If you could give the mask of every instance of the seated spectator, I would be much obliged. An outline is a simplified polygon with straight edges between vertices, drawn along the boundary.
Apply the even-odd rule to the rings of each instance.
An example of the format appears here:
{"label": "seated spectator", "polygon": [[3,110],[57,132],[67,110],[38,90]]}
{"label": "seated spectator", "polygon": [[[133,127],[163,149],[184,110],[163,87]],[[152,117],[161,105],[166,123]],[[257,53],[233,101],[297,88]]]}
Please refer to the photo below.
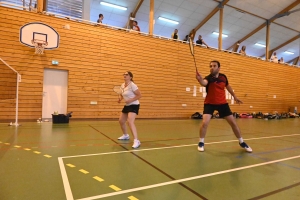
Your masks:
{"label": "seated spectator", "polygon": [[185,41],[187,44],[189,41],[189,35],[186,35],[183,41]]}
{"label": "seated spectator", "polygon": [[241,55],[246,56],[246,46],[242,46],[241,50],[239,52]]}
{"label": "seated spectator", "polygon": [[174,40],[178,40],[179,39],[178,35],[178,31],[179,30],[175,29],[171,36],[172,39]]}
{"label": "seated spectator", "polygon": [[102,23],[102,21],[104,18],[103,14],[99,14],[99,20],[98,18],[97,23]]}
{"label": "seated spectator", "polygon": [[140,27],[138,26],[138,22],[137,21],[133,21],[133,28],[131,28],[135,31],[140,32]]}
{"label": "seated spectator", "polygon": [[283,64],[284,62],[284,60],[282,56],[279,61],[279,63]]}
{"label": "seated spectator", "polygon": [[270,61],[276,63],[278,63],[278,59],[276,53],[275,51],[271,57]]}
{"label": "seated spectator", "polygon": [[203,40],[201,35],[198,36],[198,41],[197,39],[196,44],[203,45],[205,45],[208,49],[208,45],[203,41],[205,40]]}

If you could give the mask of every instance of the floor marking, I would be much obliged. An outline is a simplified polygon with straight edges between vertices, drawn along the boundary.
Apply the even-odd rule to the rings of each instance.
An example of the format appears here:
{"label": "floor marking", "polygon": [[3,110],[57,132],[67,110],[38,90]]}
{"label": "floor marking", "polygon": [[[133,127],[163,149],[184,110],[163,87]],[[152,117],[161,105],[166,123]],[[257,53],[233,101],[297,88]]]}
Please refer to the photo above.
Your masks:
{"label": "floor marking", "polygon": [[101,182],[103,182],[105,180],[97,176],[94,176],[93,178],[98,181]]}
{"label": "floor marking", "polygon": [[37,151],[32,151],[34,152],[32,153],[41,154],[41,152]]}
{"label": "floor marking", "polygon": [[137,198],[133,196],[129,196],[128,199],[133,200],[140,200],[138,199]]}
{"label": "floor marking", "polygon": [[110,185],[109,187],[114,190],[116,191],[120,191],[121,189],[114,185]]}
{"label": "floor marking", "polygon": [[83,169],[80,169],[79,171],[85,174],[88,174],[89,172]]}
{"label": "floor marking", "polygon": [[65,191],[66,197],[67,200],[74,200],[72,192],[70,186],[68,178],[64,164],[62,158],[58,158],[58,160],[59,164],[62,177],[64,187]]}
{"label": "floor marking", "polygon": [[6,145],[10,145],[10,143],[3,143]]}
{"label": "floor marking", "polygon": [[19,148],[22,146],[15,145],[14,147]]}
{"label": "floor marking", "polygon": [[24,148],[24,150],[28,151],[32,150],[28,148]]}
{"label": "floor marking", "polygon": [[75,165],[69,164],[65,164],[68,166],[72,168],[77,167]]}
{"label": "floor marking", "polygon": [[170,181],[165,182],[151,185],[134,188],[121,191],[104,194],[80,199],[78,200],[91,200],[109,197],[112,196],[134,192],[148,189],[160,187],[184,182],[199,179],[218,175],[228,173],[252,168],[271,164],[285,161],[300,158],[300,155],[296,156],[286,158],[270,161],[252,165],[225,170],[197,176],[186,178]]}
{"label": "floor marking", "polygon": [[[89,154],[79,155],[71,156],[59,157],[62,158],[67,158],[84,157],[100,155],[106,155],[124,153],[137,152],[144,151],[148,151],[165,149],[180,148],[185,147],[196,146],[199,144],[189,144],[187,145],[183,145],[171,146],[154,148],[142,149],[131,150],[125,151],[109,152],[105,153]],[[244,139],[244,141],[253,140],[267,139],[274,138],[289,137],[296,136],[300,136],[300,134],[293,134],[289,135],[285,135],[275,136],[266,137],[254,138]],[[238,144],[238,140],[236,138],[235,140],[231,140],[214,142],[205,143],[205,145],[216,144],[224,143],[237,142]]]}
{"label": "floor marking", "polygon": [[52,156],[46,154],[45,156],[44,154],[44,157],[51,158]]}

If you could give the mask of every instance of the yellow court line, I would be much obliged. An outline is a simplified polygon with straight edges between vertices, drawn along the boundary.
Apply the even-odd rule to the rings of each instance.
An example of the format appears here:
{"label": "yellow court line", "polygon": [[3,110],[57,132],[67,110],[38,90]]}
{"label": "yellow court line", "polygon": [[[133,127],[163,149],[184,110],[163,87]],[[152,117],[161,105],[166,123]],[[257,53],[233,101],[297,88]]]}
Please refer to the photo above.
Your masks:
{"label": "yellow court line", "polygon": [[114,190],[116,191],[120,191],[121,189],[114,185],[110,185],[109,187]]}
{"label": "yellow court line", "polygon": [[75,165],[69,164],[65,164],[68,166],[72,168],[77,167]]}
{"label": "yellow court line", "polygon": [[46,154],[45,156],[44,154],[44,157],[51,158],[52,156]]}
{"label": "yellow court line", "polygon": [[79,171],[85,174],[88,174],[89,172],[83,169],[80,169]]}
{"label": "yellow court line", "polygon": [[37,151],[35,151],[32,153],[41,154],[41,152]]}
{"label": "yellow court line", "polygon": [[24,148],[24,150],[28,151],[32,150],[28,148]]}
{"label": "yellow court line", "polygon": [[133,200],[140,200],[138,199],[137,198],[133,196],[129,196],[128,199]]}
{"label": "yellow court line", "polygon": [[97,176],[94,176],[93,178],[98,181],[101,182],[103,182],[105,180]]}
{"label": "yellow court line", "polygon": [[14,147],[19,148],[22,146],[15,145]]}

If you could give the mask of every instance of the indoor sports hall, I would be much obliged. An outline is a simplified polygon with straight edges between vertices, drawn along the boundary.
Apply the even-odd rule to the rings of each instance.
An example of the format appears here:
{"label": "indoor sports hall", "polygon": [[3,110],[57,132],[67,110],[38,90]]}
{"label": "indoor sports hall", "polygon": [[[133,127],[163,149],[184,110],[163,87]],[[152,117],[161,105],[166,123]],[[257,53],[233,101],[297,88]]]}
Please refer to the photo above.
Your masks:
{"label": "indoor sports hall", "polygon": [[[294,0],[142,0],[0,0],[0,200],[91,200],[96,199],[119,200],[259,200],[300,200],[300,120],[299,116],[300,100],[300,0]],[[221,98],[230,109],[227,114],[212,102]],[[240,129],[241,136],[235,136]],[[221,82],[220,76],[225,77]]]}

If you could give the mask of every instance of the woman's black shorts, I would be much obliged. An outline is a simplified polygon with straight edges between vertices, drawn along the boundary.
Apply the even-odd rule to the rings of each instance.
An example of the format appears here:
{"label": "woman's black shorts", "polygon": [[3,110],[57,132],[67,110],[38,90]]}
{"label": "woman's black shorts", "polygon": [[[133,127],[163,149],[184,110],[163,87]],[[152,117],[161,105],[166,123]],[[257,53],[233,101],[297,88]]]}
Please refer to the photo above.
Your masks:
{"label": "woman's black shorts", "polygon": [[126,104],[122,110],[122,113],[127,113],[132,112],[137,114],[138,115],[140,104],[136,105],[132,105],[126,106]]}

